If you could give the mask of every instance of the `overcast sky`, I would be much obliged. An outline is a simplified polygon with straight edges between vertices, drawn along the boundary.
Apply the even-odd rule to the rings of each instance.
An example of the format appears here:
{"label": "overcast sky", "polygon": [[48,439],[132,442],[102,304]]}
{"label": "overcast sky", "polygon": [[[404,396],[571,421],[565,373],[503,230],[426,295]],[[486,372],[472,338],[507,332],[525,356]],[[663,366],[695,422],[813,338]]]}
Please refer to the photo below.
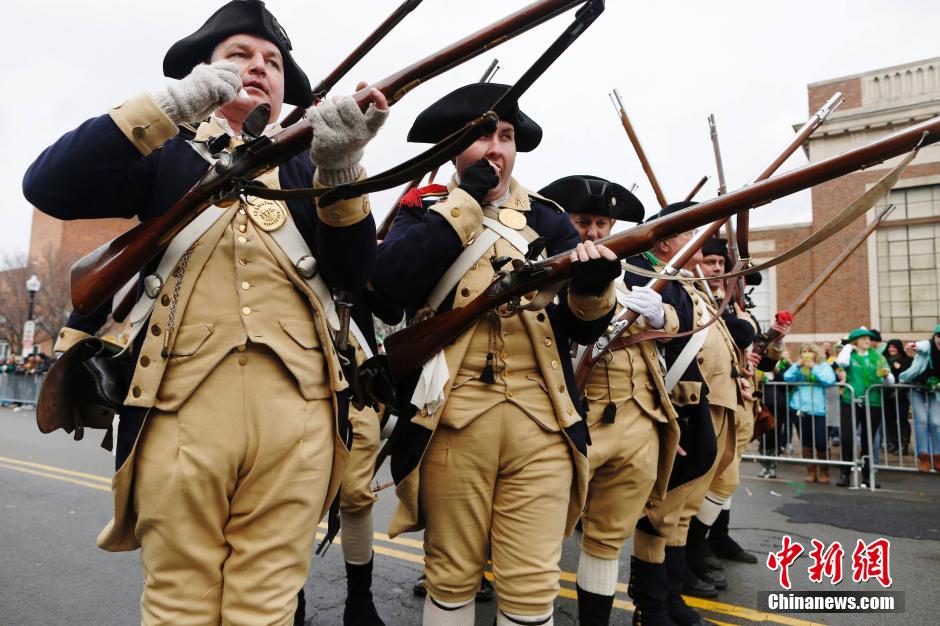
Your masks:
{"label": "overcast sky", "polygon": [[[735,1],[685,2],[608,0],[605,13],[521,100],[522,109],[543,126],[545,139],[536,151],[518,158],[514,175],[524,185],[535,190],[562,176],[578,173],[596,174],[629,186],[634,183],[649,215],[659,207],[606,94],[616,86],[669,200],[680,200],[703,174],[712,177],[698,199],[713,196],[717,185],[706,117],[716,115],[729,188],[741,185],[758,173],[808,116],[806,84],[939,55],[940,5],[935,0],[776,2]],[[0,119],[6,221],[0,232],[0,252],[27,251],[32,211],[20,192],[23,173],[40,151],[63,133],[138,92],[158,89],[169,80],[162,76],[162,59],[170,44],[195,30],[223,2],[167,0],[32,1],[5,5],[6,87]],[[376,81],[526,4],[501,0],[424,0],[333,92],[349,93],[357,80]],[[272,0],[267,3],[291,37],[296,59],[316,84],[398,5],[399,0]],[[367,150],[364,164],[372,174],[398,163],[424,147],[404,142],[409,126],[417,113],[453,88],[477,80],[495,56],[501,63],[496,82],[512,82],[567,24],[568,13],[414,90],[393,108],[388,124]],[[751,223],[757,226],[810,220],[809,193],[805,192],[756,210]],[[398,194],[395,190],[373,195],[373,208],[379,220]],[[801,150],[779,171],[806,163]]]}

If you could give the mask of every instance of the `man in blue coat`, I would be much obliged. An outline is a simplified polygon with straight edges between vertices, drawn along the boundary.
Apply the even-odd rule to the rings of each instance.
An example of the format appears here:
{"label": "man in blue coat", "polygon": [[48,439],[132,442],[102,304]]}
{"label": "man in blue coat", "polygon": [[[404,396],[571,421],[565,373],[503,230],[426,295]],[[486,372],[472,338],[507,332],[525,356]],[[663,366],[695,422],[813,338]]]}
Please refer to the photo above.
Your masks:
{"label": "man in blue coat", "polygon": [[[345,444],[346,385],[332,345],[336,319],[330,289],[362,290],[374,264],[375,228],[364,196],[322,207],[305,200],[278,202],[249,197],[207,209],[169,244],[162,257],[142,268],[138,302],[131,314],[134,367],[119,428],[114,518],[99,536],[99,546],[112,551],[140,548],[145,584],[140,604],[143,624],[282,624],[292,622],[298,592],[307,576],[317,523],[337,491],[348,453]],[[145,222],[159,217],[203,177],[213,156],[242,144],[242,123],[258,104],[270,106],[268,134],[274,132],[283,103],[307,107],[312,100],[308,79],[293,59],[287,33],[259,0],[236,0],[223,6],[200,28],[171,47],[163,63],[166,76],[181,79],[154,93],[137,96],[64,135],[36,159],[24,178],[24,195],[39,209],[60,219],[136,217]],[[300,154],[257,179],[269,187],[334,186],[365,175],[359,163],[365,146],[386,119],[387,102],[376,90],[365,113],[348,96],[308,110],[314,136],[310,154]]]}

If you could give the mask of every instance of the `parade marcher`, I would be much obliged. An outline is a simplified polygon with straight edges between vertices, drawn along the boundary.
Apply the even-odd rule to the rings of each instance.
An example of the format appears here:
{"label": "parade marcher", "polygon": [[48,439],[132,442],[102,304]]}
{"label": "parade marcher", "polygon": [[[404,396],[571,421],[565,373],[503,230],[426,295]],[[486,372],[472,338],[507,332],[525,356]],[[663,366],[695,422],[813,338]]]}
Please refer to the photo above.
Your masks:
{"label": "parade marcher", "polygon": [[[581,626],[609,624],[619,570],[619,558],[624,542],[630,537],[652,491],[660,498],[665,494],[679,436],[675,410],[668,399],[658,350],[654,342],[643,342],[611,351],[593,370],[585,388],[585,402],[591,441],[588,451],[590,478],[582,521],[581,550],[577,573],[578,613]],[[616,221],[642,222],[644,210],[638,199],[622,186],[594,176],[570,176],[557,180],[538,192],[564,207],[583,241],[593,241],[609,235]],[[631,291],[619,279],[616,283],[618,310],[626,307],[641,315],[625,336],[652,329],[675,334],[680,326],[672,306],[664,306],[660,295],[648,287],[638,286]]]}
{"label": "parade marcher", "polygon": [[[866,393],[872,385],[885,383],[890,384],[894,382],[894,376],[890,371],[887,361],[872,345],[873,331],[861,326],[850,333],[835,362],[845,373],[845,381],[852,390],[844,389],[842,396],[842,409],[840,429],[842,438],[841,447],[843,460],[854,460],[855,431],[852,424],[851,413],[853,401],[855,406],[855,421],[859,428],[861,439],[861,454],[864,459],[862,470],[862,484],[867,485],[870,479],[870,465],[873,461],[870,455],[868,425],[865,414],[867,404],[871,419],[871,439],[874,440],[881,427],[882,419],[882,398],[880,393]],[[849,469],[843,465],[838,486],[849,486]]]}
{"label": "parade marcher", "polygon": [[[316,527],[338,488],[348,453],[344,444],[347,387],[332,345],[333,304],[318,286],[355,291],[364,287],[374,263],[375,227],[365,196],[320,207],[306,200],[266,201],[249,196],[232,204],[210,207],[176,237],[162,257],[143,268],[138,303],[132,312],[134,369],[118,431],[114,517],[98,538],[99,546],[112,552],[140,548],[145,584],[140,604],[143,624],[292,623],[298,592],[307,577]],[[307,78],[292,58],[288,36],[261,1],[234,0],[221,8],[191,35],[172,45],[164,60],[164,73],[180,80],[155,93],[139,95],[71,131],[42,153],[26,174],[23,193],[39,209],[61,219],[135,217],[145,221],[159,217],[205,174],[204,147],[229,151],[242,142],[241,129],[248,115],[259,103],[270,106],[270,123],[276,120],[284,103],[306,107],[313,99]],[[364,114],[348,96],[308,110],[315,137],[309,155],[301,154],[257,179],[270,187],[330,186],[348,182],[364,175],[360,165],[363,149],[387,117],[385,97],[375,90]],[[193,132],[185,141],[177,126]],[[305,259],[316,259],[315,273]]]}
{"label": "parade marcher", "polygon": [[[703,619],[682,600],[686,568],[685,546],[691,518],[697,511],[714,476],[730,463],[734,447],[734,413],[741,408],[743,398],[738,375],[738,351],[753,341],[753,333],[734,340],[723,322],[719,321],[702,331],[664,343],[664,354],[667,367],[666,387],[679,416],[681,453],[675,459],[669,482],[669,489],[663,498],[651,497],[635,533],[629,592],[637,607],[633,623],[654,624],[699,624]],[[671,282],[662,290],[663,302],[675,308],[682,332],[704,325],[717,313],[702,292],[683,283]],[[683,233],[656,243],[650,251],[626,261],[645,270],[658,270],[691,239],[693,233]],[[695,203],[681,202],[666,206],[656,217],[689,207]],[[634,286],[645,284],[647,278],[626,272],[624,280]],[[699,593],[715,595],[716,591],[712,585],[700,580]],[[685,268],[693,268],[702,261],[701,251],[697,251]]]}
{"label": "parade marcher", "polygon": [[[516,106],[501,119],[495,131],[480,138],[455,158],[456,174],[446,188],[404,205],[379,249],[373,285],[382,298],[410,309],[446,310],[462,305],[490,284],[494,275],[491,256],[521,259],[534,239],[542,237],[549,255],[572,250],[572,277],[555,304],[503,318],[491,311],[424,366],[418,387],[414,376],[401,398],[411,399],[412,414],[401,416],[391,465],[400,501],[388,531],[392,535],[424,528],[426,593],[424,624],[473,624],[474,600],[487,559],[491,558],[498,604],[497,624],[553,624],[553,603],[559,592],[559,561],[564,536],[570,534],[582,509],[587,475],[586,430],[568,356],[569,340],[589,344],[602,334],[614,311],[613,280],[620,271],[615,255],[604,247],[579,243],[577,232],[561,208],[522,187],[512,176],[516,153],[533,151],[541,140],[542,129]],[[476,83],[456,89],[420,113],[408,135],[410,142],[436,142],[488,110],[509,87],[493,83]]]}

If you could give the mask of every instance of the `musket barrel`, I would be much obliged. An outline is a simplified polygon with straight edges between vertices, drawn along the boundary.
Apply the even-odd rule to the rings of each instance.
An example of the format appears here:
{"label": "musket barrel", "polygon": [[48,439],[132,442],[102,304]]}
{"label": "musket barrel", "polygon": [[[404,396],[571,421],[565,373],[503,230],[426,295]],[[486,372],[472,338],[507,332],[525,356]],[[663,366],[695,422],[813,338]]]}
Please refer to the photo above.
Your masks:
{"label": "musket barrel", "polygon": [[617,110],[624,128],[630,141],[633,146],[642,167],[650,183],[657,200],[661,207],[665,207],[668,203],[653,169],[647,157],[640,141],[628,117],[624,107],[618,90],[614,88],[612,98],[615,99],[615,108]]}

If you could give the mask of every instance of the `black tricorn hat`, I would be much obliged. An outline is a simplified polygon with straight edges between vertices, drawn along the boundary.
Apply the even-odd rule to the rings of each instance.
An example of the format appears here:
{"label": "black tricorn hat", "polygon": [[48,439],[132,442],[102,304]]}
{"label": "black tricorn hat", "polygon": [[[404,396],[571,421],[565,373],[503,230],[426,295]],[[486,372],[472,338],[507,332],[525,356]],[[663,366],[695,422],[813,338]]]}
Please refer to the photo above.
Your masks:
{"label": "black tricorn hat", "polygon": [[[725,256],[727,257],[728,252],[727,243],[727,239],[719,237],[710,237],[704,244],[702,247],[702,252],[703,256],[718,255]],[[730,267],[728,269],[730,272]]]}
{"label": "black tricorn hat", "polygon": [[681,202],[671,203],[664,207],[658,212],[651,216],[645,221],[651,221],[665,216],[698,204],[697,202],[691,201],[679,201]]}
{"label": "black tricorn hat", "polygon": [[[460,87],[446,95],[428,107],[417,116],[407,136],[408,142],[425,143],[436,143],[457,131],[468,122],[487,112],[510,87],[508,85],[493,83],[474,83]],[[517,152],[530,152],[538,146],[542,138],[542,129],[538,124],[522,112],[516,103],[501,119],[513,125]]]}
{"label": "black tricorn hat", "polygon": [[595,176],[585,175],[575,175],[558,179],[540,190],[539,194],[559,204],[569,213],[575,214],[580,213],[593,214],[638,223],[643,221],[644,211],[642,203],[629,191],[621,185]]}
{"label": "black tricorn hat", "polygon": [[291,54],[292,45],[284,29],[266,8],[261,0],[232,0],[217,11],[195,32],[172,45],[164,58],[163,69],[167,77],[181,79],[188,75],[196,65],[209,61],[215,46],[230,36],[243,33],[262,37],[277,46],[283,58],[285,87],[284,102],[295,106],[306,107],[312,104],[312,92],[308,78],[296,63]]}

